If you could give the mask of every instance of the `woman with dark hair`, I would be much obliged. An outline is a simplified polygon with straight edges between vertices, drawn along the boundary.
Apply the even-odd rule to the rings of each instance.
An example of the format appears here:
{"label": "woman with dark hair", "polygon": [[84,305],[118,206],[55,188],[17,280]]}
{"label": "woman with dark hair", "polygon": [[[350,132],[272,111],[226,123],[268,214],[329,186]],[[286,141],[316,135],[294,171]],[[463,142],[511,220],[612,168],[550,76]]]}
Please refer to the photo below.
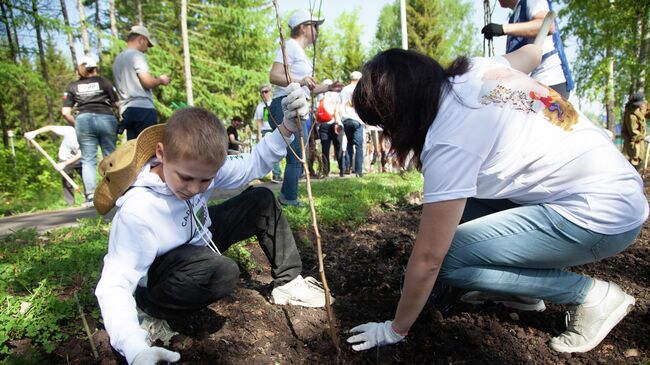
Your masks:
{"label": "woman with dark hair", "polygon": [[[62,115],[75,129],[82,156],[82,176],[85,188],[86,198],[85,206],[92,206],[96,182],[97,148],[101,146],[102,156],[105,157],[115,150],[117,135],[117,120],[112,111],[118,107],[118,98],[112,83],[108,80],[98,75],[98,69],[96,61],[90,56],[85,56],[80,60],[78,68],[79,80],[71,83],[67,86],[63,99]],[[76,118],[71,112],[74,106],[77,110]]]}
{"label": "woman with dark hair", "polygon": [[403,291],[393,320],[380,323],[371,322],[351,329],[356,334],[348,339],[355,351],[400,342],[407,334],[427,301],[437,278],[452,286],[469,290],[460,300],[477,304],[489,301],[522,310],[545,310],[544,301],[572,305],[567,330],[550,341],[550,347],[559,352],[586,352],[598,345],[636,302],[616,284],[562,270],[568,267],[594,262],[618,253],[633,243],[650,211],[641,179],[607,136],[557,93],[525,75],[540,62],[540,47],[529,45],[502,57],[486,58],[459,58],[446,70],[433,59],[415,52],[394,49],[378,54],[363,68],[363,75],[353,95],[353,103],[360,117],[369,124],[382,127],[402,164],[411,150],[424,178],[424,201],[419,231],[406,269]]}

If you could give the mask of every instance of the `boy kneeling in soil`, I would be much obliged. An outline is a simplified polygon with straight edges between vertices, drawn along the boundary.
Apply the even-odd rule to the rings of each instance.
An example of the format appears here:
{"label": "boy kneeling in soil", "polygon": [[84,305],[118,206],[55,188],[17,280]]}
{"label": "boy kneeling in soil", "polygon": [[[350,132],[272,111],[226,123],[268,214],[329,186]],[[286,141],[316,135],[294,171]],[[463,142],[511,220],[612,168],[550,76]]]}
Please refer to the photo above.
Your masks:
{"label": "boy kneeling in soil", "polygon": [[234,289],[239,276],[238,265],[229,258],[221,255],[230,245],[255,235],[271,264],[274,283],[271,298],[272,303],[319,307],[326,305],[324,292],[315,279],[301,277],[301,260],[288,223],[272,192],[265,188],[251,188],[219,205],[207,207],[207,203],[213,188],[234,189],[266,175],[275,163],[286,155],[286,145],[280,133],[290,141],[297,128],[295,121],[296,115],[304,116],[308,111],[307,102],[298,84],[291,84],[288,97],[282,103],[285,119],[277,130],[265,137],[252,153],[226,158],[228,139],[222,123],[209,111],[198,108],[187,108],[176,111],[165,125],[153,126],[106,158],[99,167],[104,179],[95,193],[95,207],[104,215],[116,204],[118,210],[113,220],[102,273],[96,292],[107,332],[115,349],[125,356],[129,364],[155,364],[159,361],[178,361],[181,354],[151,345],[158,339],[167,342],[174,334],[164,320],[186,316],[231,293]]}

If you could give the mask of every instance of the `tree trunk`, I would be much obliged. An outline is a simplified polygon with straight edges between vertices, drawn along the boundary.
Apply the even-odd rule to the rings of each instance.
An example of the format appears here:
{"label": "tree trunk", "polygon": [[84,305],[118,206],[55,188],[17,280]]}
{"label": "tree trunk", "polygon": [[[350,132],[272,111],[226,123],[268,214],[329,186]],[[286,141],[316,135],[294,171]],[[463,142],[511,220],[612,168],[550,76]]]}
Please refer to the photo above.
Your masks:
{"label": "tree trunk", "polygon": [[2,102],[0,99],[0,125],[2,129],[2,134],[3,142],[5,149],[9,149],[9,142],[8,129],[6,121],[6,116],[3,105],[2,106]]}
{"label": "tree trunk", "polygon": [[113,37],[118,38],[119,34],[118,35],[117,24],[115,14],[115,0],[109,0],[109,14],[110,20],[111,32]]}
{"label": "tree trunk", "polygon": [[66,5],[65,0],[60,0],[62,15],[63,15],[64,23],[66,27],[66,33],[71,54],[72,60],[73,65],[75,70],[77,69],[77,59],[76,52],[74,46],[74,38],[71,31],[70,26],[67,9]]}
{"label": "tree trunk", "polygon": [[[26,96],[26,89],[24,86],[24,80],[20,80],[21,84],[19,87],[19,93],[21,100],[21,110],[20,127],[23,134],[28,131],[27,127],[27,123],[33,127],[34,123],[31,114],[30,104],[29,100]],[[14,42],[16,49],[14,62],[17,64],[20,62],[21,56],[21,49],[19,40],[16,29],[16,24],[14,19],[12,7],[8,6],[9,19],[14,37]],[[7,34],[10,35],[9,31]]]}
{"label": "tree trunk", "polygon": [[97,52],[99,63],[101,64],[102,57],[101,46],[101,31],[100,10],[100,5],[99,0],[96,0],[95,5],[96,5],[95,9],[96,21],[97,43]]}
{"label": "tree trunk", "polygon": [[606,90],[606,99],[605,101],[607,117],[607,129],[615,134],[615,127],[616,123],[614,110],[615,104],[614,77],[614,59],[611,45],[606,49],[606,56],[608,60],[609,64],[608,71],[608,78]]}
{"label": "tree trunk", "polygon": [[[16,54],[12,37],[11,28],[10,28],[4,2],[0,0],[0,7],[1,11],[2,21],[5,25],[5,28],[7,36],[10,56],[14,63],[16,62]],[[8,133],[8,129],[6,121],[6,117],[2,103],[0,99],[0,125],[2,129],[3,141],[5,149],[9,148]]]}
{"label": "tree trunk", "polygon": [[84,7],[82,0],[77,0],[77,5],[80,21],[80,30],[82,41],[83,46],[84,54],[90,54],[90,48],[89,37],[86,24],[86,19]]}
{"label": "tree trunk", "polygon": [[642,17],[641,33],[640,40],[640,47],[638,63],[640,68],[639,72],[639,76],[637,80],[637,86],[635,91],[645,93],[647,85],[646,86],[648,63],[648,53],[650,46],[650,3],[646,2]]}
{"label": "tree trunk", "polygon": [[187,101],[188,106],[194,106],[193,95],[192,82],[192,78],[190,60],[190,53],[188,37],[187,22],[187,0],[181,0],[181,25],[183,46],[184,64],[185,78]]}
{"label": "tree trunk", "polygon": [[137,15],[137,19],[138,25],[144,25],[143,21],[142,8],[142,1],[140,0],[136,0]]}
{"label": "tree trunk", "polygon": [[[44,50],[43,47],[43,43],[41,25],[42,27],[41,21],[38,15],[38,7],[37,0],[32,0],[32,8],[37,39],[37,43],[40,61],[41,69],[42,76],[46,84],[49,86],[49,80]],[[46,93],[47,108],[48,118],[48,123],[51,124],[54,122],[53,109],[53,105],[52,98]],[[34,129],[34,125],[30,125],[30,129]]]}

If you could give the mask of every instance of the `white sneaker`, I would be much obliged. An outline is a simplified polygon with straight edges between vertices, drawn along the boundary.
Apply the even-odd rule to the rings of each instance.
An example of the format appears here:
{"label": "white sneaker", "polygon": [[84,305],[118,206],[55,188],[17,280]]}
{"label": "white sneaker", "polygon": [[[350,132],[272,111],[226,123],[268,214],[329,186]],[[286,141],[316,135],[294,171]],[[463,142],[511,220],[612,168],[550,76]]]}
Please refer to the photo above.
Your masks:
{"label": "white sneaker", "polygon": [[599,304],[589,307],[585,307],[581,305],[574,306],[567,314],[567,330],[559,336],[552,338],[549,345],[553,350],[559,352],[585,352],[589,351],[595,347],[604,339],[614,326],[622,320],[635,304],[635,299],[631,296],[623,292],[619,286],[610,282],[606,296]]}
{"label": "white sneaker", "polygon": [[[300,274],[295,279],[281,286],[274,288],[271,293],[271,302],[275,304],[282,305],[288,304],[309,307],[325,307],[325,292],[320,282],[312,277],[303,278]],[[334,303],[334,298],[330,296],[330,303]]]}
{"label": "white sneaker", "polygon": [[524,311],[535,311],[540,312],[544,311],[546,307],[543,300],[537,298],[523,297],[525,296],[506,295],[477,291],[471,291],[461,296],[460,301],[476,305],[485,303],[486,302],[491,302],[504,305],[506,307]]}
{"label": "white sneaker", "polygon": [[150,346],[154,345],[157,340],[161,340],[165,346],[169,346],[169,342],[173,336],[177,335],[179,333],[172,330],[166,320],[162,320],[151,316],[137,308],[138,316],[140,327],[148,333],[146,340],[147,344]]}

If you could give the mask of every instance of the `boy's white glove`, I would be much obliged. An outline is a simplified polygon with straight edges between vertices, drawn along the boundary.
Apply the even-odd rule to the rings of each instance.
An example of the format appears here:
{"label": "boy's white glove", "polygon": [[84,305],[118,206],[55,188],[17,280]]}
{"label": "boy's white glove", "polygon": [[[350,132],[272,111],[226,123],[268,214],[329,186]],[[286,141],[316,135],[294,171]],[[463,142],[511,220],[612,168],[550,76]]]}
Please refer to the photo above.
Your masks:
{"label": "boy's white glove", "polygon": [[375,347],[389,345],[402,341],[405,337],[395,332],[392,328],[392,321],[389,320],[382,323],[372,322],[357,326],[350,330],[351,333],[361,333],[350,337],[347,340],[348,343],[358,343],[352,346],[353,350],[358,351],[366,350]]}
{"label": "boy's white glove", "polygon": [[138,353],[138,354],[130,365],[156,365],[159,361],[176,362],[180,359],[180,354],[160,347],[150,347]]}
{"label": "boy's white glove", "polygon": [[33,140],[37,134],[33,131],[28,132],[24,133],[23,137],[29,141]]}
{"label": "boy's white glove", "polygon": [[296,122],[296,115],[300,116],[300,120],[308,118],[309,106],[303,91],[298,83],[293,82],[287,86],[286,90],[289,94],[282,100],[281,105],[283,113],[283,125],[290,131],[294,133],[298,132],[300,127]]}

